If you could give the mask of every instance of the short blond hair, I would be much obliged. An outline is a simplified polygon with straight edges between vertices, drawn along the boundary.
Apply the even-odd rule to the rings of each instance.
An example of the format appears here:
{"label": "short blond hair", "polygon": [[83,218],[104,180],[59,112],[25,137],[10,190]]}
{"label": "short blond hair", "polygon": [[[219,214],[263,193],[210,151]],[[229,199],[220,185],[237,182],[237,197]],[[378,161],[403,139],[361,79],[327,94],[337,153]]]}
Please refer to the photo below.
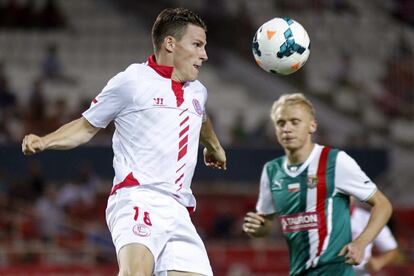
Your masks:
{"label": "short blond hair", "polygon": [[283,106],[299,104],[303,105],[309,112],[313,119],[317,118],[316,117],[315,110],[313,105],[310,101],[310,100],[306,98],[304,94],[300,93],[294,93],[290,94],[283,94],[283,95],[279,97],[279,99],[274,102],[271,109],[270,116],[273,122],[276,122],[276,112],[279,107]]}

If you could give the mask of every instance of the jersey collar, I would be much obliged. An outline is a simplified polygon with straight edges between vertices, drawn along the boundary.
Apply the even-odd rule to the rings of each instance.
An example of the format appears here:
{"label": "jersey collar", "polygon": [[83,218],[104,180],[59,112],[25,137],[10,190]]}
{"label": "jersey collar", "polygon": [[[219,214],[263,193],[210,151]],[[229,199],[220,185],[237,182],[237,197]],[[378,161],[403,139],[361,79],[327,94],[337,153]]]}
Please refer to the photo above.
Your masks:
{"label": "jersey collar", "polygon": [[297,170],[293,172],[288,169],[287,161],[287,157],[285,156],[283,163],[283,168],[286,174],[290,176],[291,177],[296,177],[302,173],[308,166],[310,163],[315,157],[322,149],[323,147],[315,143],[312,151],[307,159]]}
{"label": "jersey collar", "polygon": [[172,74],[174,68],[171,66],[160,65],[156,63],[155,56],[153,53],[148,59],[148,65],[153,69],[161,76],[165,78],[171,79],[171,85],[173,91],[176,98],[177,107],[180,107],[184,101],[184,93],[183,89],[184,83],[179,82],[172,80],[171,78]]}
{"label": "jersey collar", "polygon": [[160,76],[171,79],[173,70],[174,69],[172,66],[160,65],[156,63],[155,56],[153,53],[152,55],[148,57],[148,65],[157,72]]}

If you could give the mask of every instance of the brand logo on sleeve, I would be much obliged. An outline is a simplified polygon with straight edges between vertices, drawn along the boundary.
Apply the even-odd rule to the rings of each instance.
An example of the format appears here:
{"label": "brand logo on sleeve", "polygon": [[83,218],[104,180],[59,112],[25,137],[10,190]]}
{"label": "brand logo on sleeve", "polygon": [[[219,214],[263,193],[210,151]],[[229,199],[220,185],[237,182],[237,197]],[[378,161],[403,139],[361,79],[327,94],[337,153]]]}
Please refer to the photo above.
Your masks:
{"label": "brand logo on sleeve", "polygon": [[313,229],[317,229],[319,226],[319,221],[318,214],[315,212],[301,212],[303,213],[298,213],[290,215],[280,216],[279,217],[282,227],[282,231],[285,233],[297,232],[309,230]]}

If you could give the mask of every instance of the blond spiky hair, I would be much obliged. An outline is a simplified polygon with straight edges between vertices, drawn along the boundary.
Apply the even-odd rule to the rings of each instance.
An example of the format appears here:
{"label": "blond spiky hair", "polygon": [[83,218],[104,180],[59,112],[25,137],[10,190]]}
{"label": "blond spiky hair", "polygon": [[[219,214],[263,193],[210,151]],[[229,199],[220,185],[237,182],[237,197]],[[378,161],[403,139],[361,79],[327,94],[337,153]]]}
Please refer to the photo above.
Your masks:
{"label": "blond spiky hair", "polygon": [[283,95],[279,97],[279,99],[274,102],[271,109],[270,116],[273,122],[276,122],[276,111],[280,106],[291,105],[300,104],[306,107],[313,118],[315,119],[315,110],[312,103],[301,93],[295,93],[291,94],[283,94]]}

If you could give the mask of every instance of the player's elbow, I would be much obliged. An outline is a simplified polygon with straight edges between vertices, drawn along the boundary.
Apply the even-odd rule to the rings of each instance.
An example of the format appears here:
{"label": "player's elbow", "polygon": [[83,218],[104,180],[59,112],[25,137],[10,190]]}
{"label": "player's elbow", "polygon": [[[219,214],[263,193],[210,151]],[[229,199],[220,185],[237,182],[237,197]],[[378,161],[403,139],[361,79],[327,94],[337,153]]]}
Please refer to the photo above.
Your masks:
{"label": "player's elbow", "polygon": [[382,192],[378,191],[377,192],[376,194],[375,194],[373,199],[372,202],[373,207],[383,214],[387,219],[387,220],[391,217],[393,210],[393,208],[391,203],[389,200]]}
{"label": "player's elbow", "polygon": [[379,207],[379,209],[383,212],[387,214],[388,218],[391,217],[393,211],[393,207],[391,203],[387,197],[383,196],[383,199]]}

